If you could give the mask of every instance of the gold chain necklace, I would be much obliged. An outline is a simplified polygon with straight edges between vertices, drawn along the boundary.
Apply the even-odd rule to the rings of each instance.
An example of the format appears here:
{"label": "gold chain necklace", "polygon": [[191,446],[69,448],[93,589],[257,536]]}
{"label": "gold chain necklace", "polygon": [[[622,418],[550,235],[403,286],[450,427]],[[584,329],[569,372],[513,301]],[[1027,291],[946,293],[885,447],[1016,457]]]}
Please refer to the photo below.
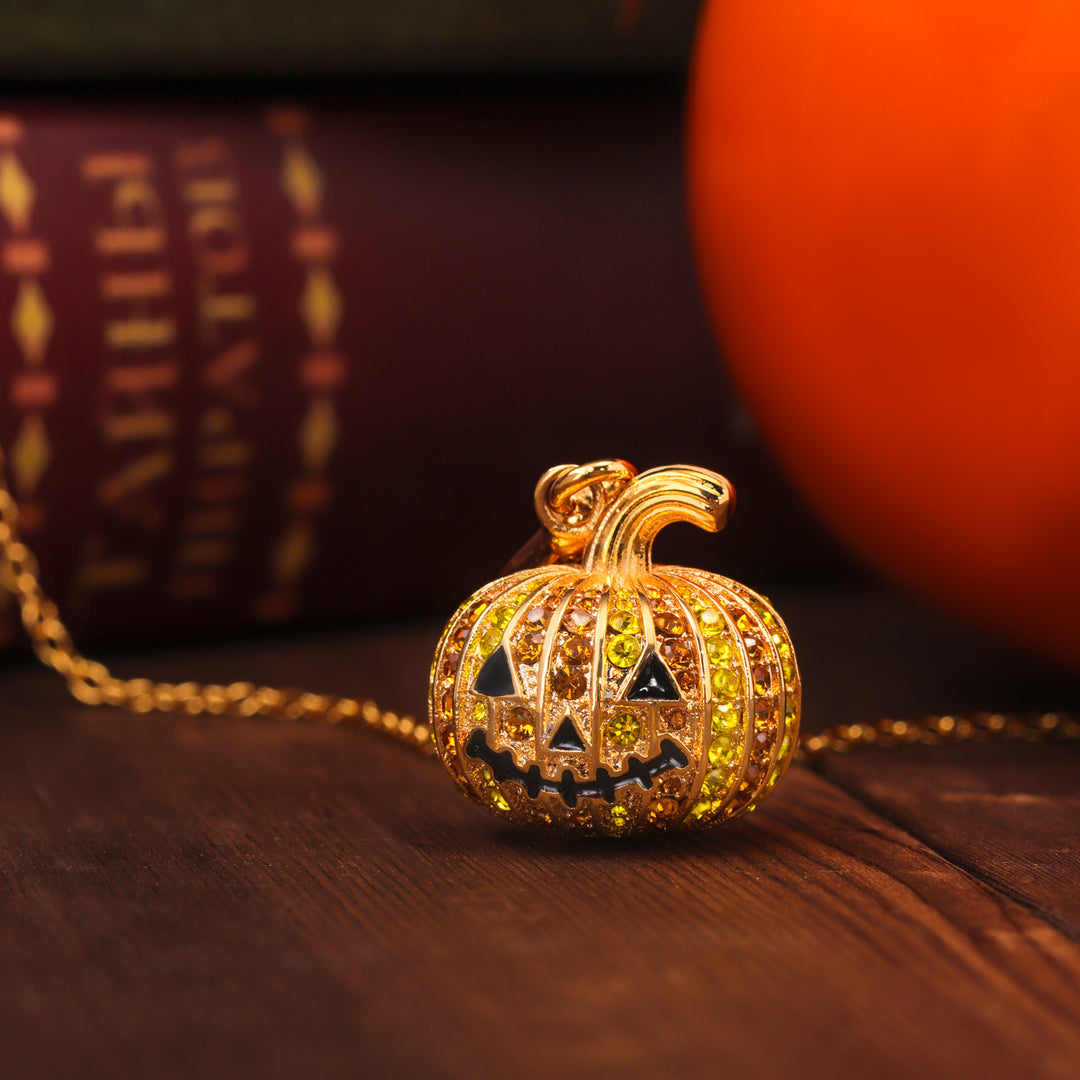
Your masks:
{"label": "gold chain necklace", "polygon": [[550,469],[538,483],[534,502],[543,528],[511,562],[505,575],[472,595],[451,618],[440,641],[431,674],[429,723],[383,709],[367,700],[236,682],[226,685],[119,678],[77,650],[55,604],[42,590],[36,558],[19,536],[19,507],[6,483],[0,454],[0,579],[15,597],[38,659],[61,675],[75,698],[88,705],[116,705],[137,712],[229,715],[365,727],[395,738],[421,753],[438,756],[464,793],[493,812],[514,821],[594,835],[625,835],[678,827],[705,827],[748,813],[771,791],[791,761],[860,747],[974,741],[1080,739],[1080,718],[1067,714],[1008,715],[984,713],[839,725],[815,735],[799,734],[801,685],[792,642],[777,612],[766,599],[732,580],[701,571],[652,565],[651,546],[657,532],[672,521],[689,521],[713,532],[723,527],[735,501],[729,481],[707,470],[681,466],[639,473],[626,462],[615,459]]}

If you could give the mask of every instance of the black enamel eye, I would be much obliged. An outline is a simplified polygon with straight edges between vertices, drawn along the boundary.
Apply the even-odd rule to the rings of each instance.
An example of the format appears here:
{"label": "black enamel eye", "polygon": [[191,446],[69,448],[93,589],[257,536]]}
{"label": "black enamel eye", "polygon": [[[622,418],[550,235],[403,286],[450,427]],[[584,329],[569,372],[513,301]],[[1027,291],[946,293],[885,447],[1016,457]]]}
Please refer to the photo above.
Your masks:
{"label": "black enamel eye", "polygon": [[500,646],[484,663],[474,684],[475,693],[490,697],[514,696],[517,691],[512,670],[505,648]]}

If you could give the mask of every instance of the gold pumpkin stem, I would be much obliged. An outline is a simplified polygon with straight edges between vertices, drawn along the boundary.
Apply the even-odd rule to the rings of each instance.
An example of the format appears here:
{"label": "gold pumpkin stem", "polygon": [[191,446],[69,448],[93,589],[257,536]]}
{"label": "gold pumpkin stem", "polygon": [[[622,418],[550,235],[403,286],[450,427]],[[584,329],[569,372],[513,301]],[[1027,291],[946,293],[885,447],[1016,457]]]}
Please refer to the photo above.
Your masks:
{"label": "gold pumpkin stem", "polygon": [[582,562],[587,573],[615,573],[618,577],[633,578],[651,571],[651,549],[656,536],[667,525],[681,521],[688,522],[713,533],[724,527],[735,502],[734,488],[726,478],[708,470],[687,466],[670,466],[647,471],[637,476],[614,501],[598,525],[585,552]]}

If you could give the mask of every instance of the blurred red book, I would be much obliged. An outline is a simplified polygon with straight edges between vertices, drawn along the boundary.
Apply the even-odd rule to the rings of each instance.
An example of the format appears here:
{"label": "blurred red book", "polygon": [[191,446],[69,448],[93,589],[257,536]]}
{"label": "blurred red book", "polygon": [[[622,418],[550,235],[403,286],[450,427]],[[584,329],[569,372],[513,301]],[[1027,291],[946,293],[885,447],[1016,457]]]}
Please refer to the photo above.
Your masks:
{"label": "blurred red book", "polygon": [[729,473],[758,522],[709,549],[718,568],[758,575],[810,567],[830,556],[761,453],[722,375],[699,304],[683,214],[679,88],[520,88],[381,91],[365,103],[297,109],[98,106],[30,108],[6,114],[0,123],[0,308],[5,314],[0,432],[27,539],[39,554],[46,585],[84,637],[138,639],[287,619],[442,610],[491,577],[532,530],[531,485],[548,464],[620,455],[645,466],[687,459]]}

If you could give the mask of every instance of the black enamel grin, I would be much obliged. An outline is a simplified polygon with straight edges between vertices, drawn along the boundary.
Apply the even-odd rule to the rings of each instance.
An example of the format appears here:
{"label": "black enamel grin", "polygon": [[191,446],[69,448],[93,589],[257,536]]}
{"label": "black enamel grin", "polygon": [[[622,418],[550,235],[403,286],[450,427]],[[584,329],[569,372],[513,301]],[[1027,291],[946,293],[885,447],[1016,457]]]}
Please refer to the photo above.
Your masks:
{"label": "black enamel grin", "polygon": [[484,761],[489,766],[496,781],[516,781],[524,786],[530,798],[535,799],[542,792],[560,795],[568,807],[573,808],[579,798],[599,797],[610,803],[614,802],[616,789],[635,782],[645,789],[651,788],[654,779],[670,770],[684,767],[689,763],[686,754],[673,740],[665,739],[660,743],[660,753],[646,761],[631,756],[625,770],[616,776],[611,776],[606,769],[599,768],[595,779],[577,781],[569,769],[564,771],[559,781],[543,780],[538,764],[532,764],[527,772],[517,767],[509,750],[497,752],[488,745],[484,729],[475,729],[470,737],[466,749],[468,756]]}

